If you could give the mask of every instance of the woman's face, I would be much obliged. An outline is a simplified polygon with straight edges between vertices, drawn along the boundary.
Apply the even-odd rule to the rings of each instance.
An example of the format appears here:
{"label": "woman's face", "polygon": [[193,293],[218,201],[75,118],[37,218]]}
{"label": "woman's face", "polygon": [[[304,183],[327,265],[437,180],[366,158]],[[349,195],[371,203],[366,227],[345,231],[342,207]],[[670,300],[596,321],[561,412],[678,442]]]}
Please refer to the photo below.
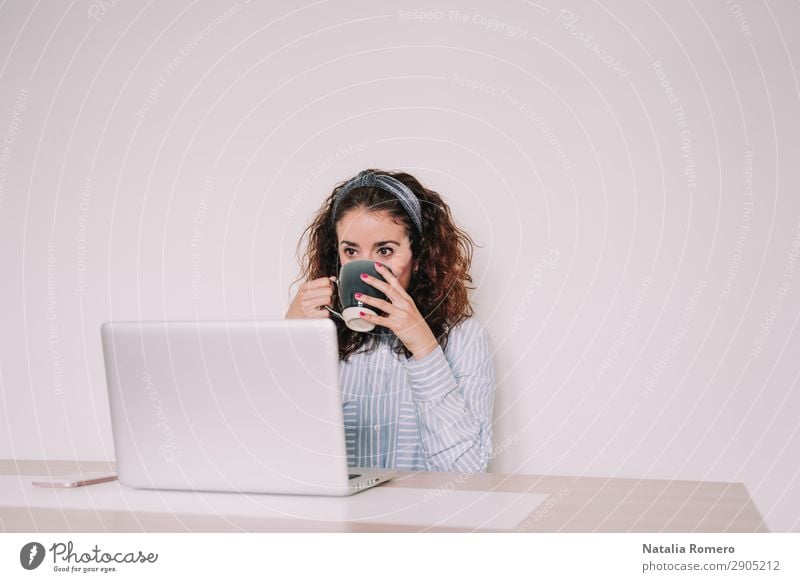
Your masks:
{"label": "woman's face", "polygon": [[410,283],[413,266],[413,258],[409,240],[402,225],[396,223],[386,211],[370,211],[364,208],[355,208],[343,215],[336,224],[339,260],[342,265],[350,261],[361,259],[368,259],[388,265],[392,272],[398,279],[403,288],[407,290]]}

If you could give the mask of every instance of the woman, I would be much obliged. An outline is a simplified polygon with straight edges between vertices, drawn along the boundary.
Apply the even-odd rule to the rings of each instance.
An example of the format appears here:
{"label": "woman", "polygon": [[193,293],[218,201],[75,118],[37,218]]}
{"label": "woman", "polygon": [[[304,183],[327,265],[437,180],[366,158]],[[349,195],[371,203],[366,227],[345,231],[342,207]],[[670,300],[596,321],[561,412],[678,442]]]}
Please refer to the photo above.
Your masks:
{"label": "woman", "polygon": [[368,284],[383,292],[390,301],[364,296],[358,299],[384,313],[378,317],[362,312],[364,319],[378,326],[370,334],[352,331],[336,318],[347,449],[350,466],[394,467],[398,469],[471,472],[486,471],[492,448],[491,420],[495,388],[489,336],[475,318],[467,295],[473,243],[469,235],[455,225],[449,208],[437,193],[426,189],[409,173],[366,170],[334,189],[301,237],[298,254],[304,237],[309,237],[305,253],[300,259],[302,284],[289,307],[285,318],[331,318],[326,306],[342,311],[334,285],[340,265],[359,258],[377,261],[376,268],[386,281],[361,275]]}

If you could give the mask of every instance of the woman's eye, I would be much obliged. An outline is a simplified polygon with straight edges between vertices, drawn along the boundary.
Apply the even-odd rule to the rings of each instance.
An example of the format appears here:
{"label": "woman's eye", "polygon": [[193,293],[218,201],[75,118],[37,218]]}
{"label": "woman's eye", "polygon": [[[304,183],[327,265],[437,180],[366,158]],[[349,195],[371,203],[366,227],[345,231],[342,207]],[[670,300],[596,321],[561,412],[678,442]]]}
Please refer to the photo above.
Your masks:
{"label": "woman's eye", "polygon": [[349,247],[344,249],[344,254],[347,256],[352,256],[352,254],[350,254],[350,250],[351,251],[355,252],[355,249]]}
{"label": "woman's eye", "polygon": [[381,252],[385,250],[389,251],[388,253],[384,254],[382,254],[382,256],[386,256],[390,255],[393,249],[389,247],[382,247],[382,248],[378,250]]}

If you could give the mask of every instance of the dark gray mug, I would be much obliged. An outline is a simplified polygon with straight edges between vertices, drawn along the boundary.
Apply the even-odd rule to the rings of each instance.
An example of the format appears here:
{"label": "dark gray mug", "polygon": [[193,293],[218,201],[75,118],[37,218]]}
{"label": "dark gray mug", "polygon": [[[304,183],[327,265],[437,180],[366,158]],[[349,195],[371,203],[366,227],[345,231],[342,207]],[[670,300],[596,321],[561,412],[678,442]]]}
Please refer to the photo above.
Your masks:
{"label": "dark gray mug", "polygon": [[360,332],[368,332],[373,330],[375,325],[362,318],[359,314],[360,310],[375,315],[385,315],[382,311],[372,307],[355,298],[357,292],[388,301],[388,297],[376,288],[364,281],[361,277],[361,273],[366,273],[382,281],[386,281],[377,271],[375,267],[375,261],[367,260],[355,260],[344,264],[340,271],[338,279],[338,293],[342,309],[341,317],[349,329]]}

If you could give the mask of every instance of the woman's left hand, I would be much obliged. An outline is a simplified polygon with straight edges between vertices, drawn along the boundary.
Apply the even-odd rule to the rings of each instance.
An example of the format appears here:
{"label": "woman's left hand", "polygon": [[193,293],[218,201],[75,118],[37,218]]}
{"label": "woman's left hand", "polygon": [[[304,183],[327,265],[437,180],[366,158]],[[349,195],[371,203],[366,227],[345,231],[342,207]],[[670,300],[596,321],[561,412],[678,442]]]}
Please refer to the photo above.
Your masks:
{"label": "woman's left hand", "polygon": [[383,316],[372,315],[363,311],[361,317],[371,323],[389,328],[403,343],[412,353],[416,359],[421,359],[433,351],[437,344],[436,339],[424,318],[418,310],[413,299],[408,294],[396,278],[385,266],[375,262],[377,272],[386,279],[386,283],[374,277],[367,275],[361,279],[382,292],[389,298],[390,302],[362,294],[356,299],[382,311],[387,315]]}

